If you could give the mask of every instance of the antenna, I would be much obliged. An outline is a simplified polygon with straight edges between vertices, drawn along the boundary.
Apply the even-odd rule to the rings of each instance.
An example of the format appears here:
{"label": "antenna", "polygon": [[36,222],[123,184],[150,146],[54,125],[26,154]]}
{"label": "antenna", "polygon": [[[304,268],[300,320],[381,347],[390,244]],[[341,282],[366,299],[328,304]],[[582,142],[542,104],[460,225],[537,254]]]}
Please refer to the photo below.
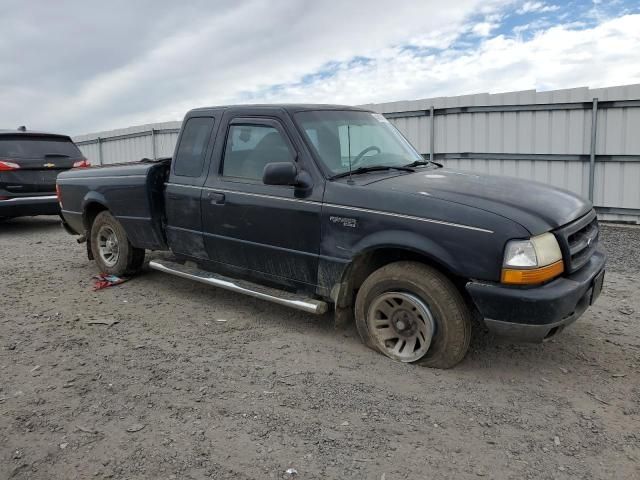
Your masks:
{"label": "antenna", "polygon": [[17,128],[17,130],[22,132],[26,132],[26,126],[22,125]]}
{"label": "antenna", "polygon": [[349,175],[348,184],[353,184],[352,175],[351,153],[350,134],[350,124],[347,124],[348,142],[348,151],[349,171]]}

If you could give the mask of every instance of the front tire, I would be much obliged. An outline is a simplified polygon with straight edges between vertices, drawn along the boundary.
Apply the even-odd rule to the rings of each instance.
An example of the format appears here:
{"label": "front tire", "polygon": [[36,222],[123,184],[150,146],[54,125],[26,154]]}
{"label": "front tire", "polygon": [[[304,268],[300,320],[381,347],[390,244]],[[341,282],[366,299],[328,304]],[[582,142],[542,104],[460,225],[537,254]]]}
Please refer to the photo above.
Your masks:
{"label": "front tire", "polygon": [[363,283],[356,298],[355,312],[357,329],[364,343],[371,348],[395,360],[408,363],[416,363],[435,368],[451,368],[460,362],[467,353],[471,335],[471,314],[461,294],[447,277],[432,267],[416,262],[402,261],[389,264],[373,272]]}
{"label": "front tire", "polygon": [[96,217],[92,225],[90,238],[92,254],[101,272],[119,276],[135,274],[140,270],[144,262],[145,250],[133,246],[130,242],[122,225],[107,211],[102,211]]}

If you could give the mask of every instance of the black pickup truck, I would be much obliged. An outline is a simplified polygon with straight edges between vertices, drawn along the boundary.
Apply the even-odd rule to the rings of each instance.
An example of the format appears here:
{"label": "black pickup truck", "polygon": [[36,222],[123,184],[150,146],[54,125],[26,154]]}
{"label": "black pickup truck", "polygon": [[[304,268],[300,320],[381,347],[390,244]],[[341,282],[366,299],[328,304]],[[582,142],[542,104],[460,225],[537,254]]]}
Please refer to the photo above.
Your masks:
{"label": "black pickup truck", "polygon": [[606,258],[597,247],[599,227],[591,203],[573,194],[531,181],[450,170],[424,159],[382,115],[358,108],[321,105],[257,105],[194,109],[186,115],[172,159],[68,171],[58,176],[58,192],[66,229],[87,241],[88,254],[103,272],[128,275],[142,268],[145,250],[170,250],[149,263],[150,268],[319,314],[331,308],[340,324],[354,318],[363,343],[393,359],[447,369],[462,360],[469,346],[472,319],[478,318],[492,331],[535,342],[552,337],[579,317],[601,292]]}

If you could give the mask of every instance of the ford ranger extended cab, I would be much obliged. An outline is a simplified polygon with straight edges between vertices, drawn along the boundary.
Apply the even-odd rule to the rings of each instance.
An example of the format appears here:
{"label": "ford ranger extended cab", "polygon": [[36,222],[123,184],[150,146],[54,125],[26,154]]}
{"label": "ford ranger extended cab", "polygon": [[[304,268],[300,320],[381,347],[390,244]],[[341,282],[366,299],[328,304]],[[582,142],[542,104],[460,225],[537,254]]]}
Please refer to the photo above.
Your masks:
{"label": "ford ranger extended cab", "polygon": [[123,275],[136,273],[143,265],[145,250],[168,250],[149,263],[150,268],[318,314],[332,308],[338,324],[354,318],[363,343],[393,359],[442,368],[452,367],[463,359],[469,346],[472,319],[480,319],[489,330],[525,340],[542,341],[556,334],[579,317],[601,293],[606,256],[598,249],[598,223],[591,203],[573,194],[532,181],[449,170],[433,162],[427,162],[382,115],[358,108],[321,105],[260,105],[204,108],[187,112],[172,159],[73,170],[58,175],[57,188],[66,230],[86,241],[88,254],[102,272]]}

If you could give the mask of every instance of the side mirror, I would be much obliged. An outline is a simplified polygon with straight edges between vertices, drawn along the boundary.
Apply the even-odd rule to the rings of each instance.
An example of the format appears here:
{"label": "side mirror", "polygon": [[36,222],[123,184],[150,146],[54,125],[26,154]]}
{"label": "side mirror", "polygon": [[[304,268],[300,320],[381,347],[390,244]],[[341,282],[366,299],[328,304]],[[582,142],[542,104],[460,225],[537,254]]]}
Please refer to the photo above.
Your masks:
{"label": "side mirror", "polygon": [[263,172],[263,183],[269,185],[294,185],[297,175],[297,170],[295,164],[288,162],[273,162],[265,165]]}
{"label": "side mirror", "polygon": [[294,186],[305,189],[311,188],[312,184],[311,177],[307,172],[303,171],[298,172],[296,165],[290,162],[273,162],[265,165],[263,172],[263,183],[267,185],[281,185]]}

